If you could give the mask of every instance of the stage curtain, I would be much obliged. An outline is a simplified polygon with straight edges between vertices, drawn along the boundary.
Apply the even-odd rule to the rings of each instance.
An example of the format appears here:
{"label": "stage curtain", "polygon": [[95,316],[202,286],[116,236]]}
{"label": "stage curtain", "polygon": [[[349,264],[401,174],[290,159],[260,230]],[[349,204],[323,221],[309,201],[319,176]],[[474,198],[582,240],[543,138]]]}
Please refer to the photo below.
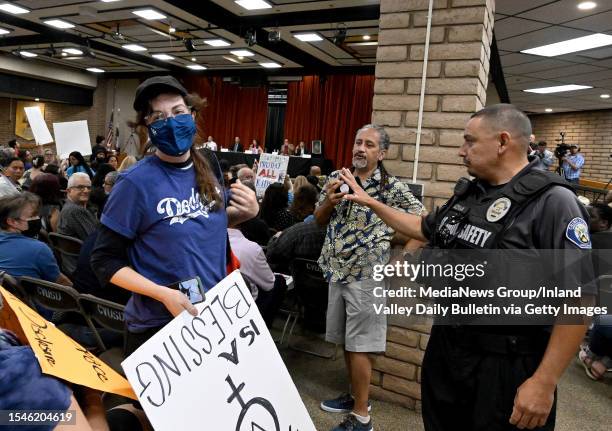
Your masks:
{"label": "stage curtain", "polygon": [[291,82],[288,87],[288,96],[285,120],[285,137],[295,144],[302,140],[308,142],[318,139],[322,140],[325,158],[331,159],[337,169],[342,166],[350,167],[352,157],[352,148],[356,131],[362,126],[371,122],[373,92],[375,77],[371,75],[331,75],[326,77],[314,76],[305,76],[301,82]]}
{"label": "stage curtain", "polygon": [[197,122],[198,136],[205,141],[210,134],[217,144],[227,148],[234,142],[234,137],[239,136],[245,150],[250,144],[252,139],[258,139],[260,143],[265,142],[265,138],[268,106],[268,89],[264,86],[256,88],[242,88],[238,85],[224,82],[222,77],[186,77],[184,81],[187,90],[207,99],[207,106],[199,117]]}

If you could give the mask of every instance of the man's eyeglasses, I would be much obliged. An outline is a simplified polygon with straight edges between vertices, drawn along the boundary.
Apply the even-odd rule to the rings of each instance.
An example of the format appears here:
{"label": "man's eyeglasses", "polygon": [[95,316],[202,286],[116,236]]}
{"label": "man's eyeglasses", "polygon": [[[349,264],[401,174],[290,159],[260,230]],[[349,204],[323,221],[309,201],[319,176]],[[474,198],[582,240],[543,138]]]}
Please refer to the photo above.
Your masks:
{"label": "man's eyeglasses", "polygon": [[80,190],[79,191],[91,190],[92,186],[88,185],[77,185],[79,186],[73,186],[69,188]]}
{"label": "man's eyeglasses", "polygon": [[173,109],[173,114],[169,117],[164,113],[160,111],[155,111],[151,113],[144,117],[146,124],[150,125],[157,122],[166,122],[168,118],[173,118],[179,115],[191,114],[191,107],[185,106],[180,106]]}

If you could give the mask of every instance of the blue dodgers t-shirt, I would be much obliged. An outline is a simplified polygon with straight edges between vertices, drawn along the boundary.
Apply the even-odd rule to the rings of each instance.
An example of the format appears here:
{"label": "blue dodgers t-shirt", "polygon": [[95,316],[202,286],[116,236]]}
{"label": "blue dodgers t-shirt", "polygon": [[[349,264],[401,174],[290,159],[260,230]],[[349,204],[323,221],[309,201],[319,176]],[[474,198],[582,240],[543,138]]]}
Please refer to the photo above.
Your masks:
{"label": "blue dodgers t-shirt", "polygon": [[37,278],[48,281],[56,282],[59,275],[60,271],[54,256],[51,250],[46,244],[18,233],[4,232],[0,232],[0,269],[15,277],[26,276]]}
{"label": "blue dodgers t-shirt", "polygon": [[[200,201],[194,166],[179,168],[163,162],[155,155],[144,159],[120,176],[105,206],[100,222],[110,229],[134,241],[128,252],[132,268],[145,277],[161,285],[167,285],[197,276],[202,280],[205,290],[210,289],[226,276],[227,215],[224,208],[212,209],[214,202],[205,204]],[[129,330],[136,332],[166,324],[172,317],[163,304],[147,296],[133,294],[126,307],[125,316]]]}

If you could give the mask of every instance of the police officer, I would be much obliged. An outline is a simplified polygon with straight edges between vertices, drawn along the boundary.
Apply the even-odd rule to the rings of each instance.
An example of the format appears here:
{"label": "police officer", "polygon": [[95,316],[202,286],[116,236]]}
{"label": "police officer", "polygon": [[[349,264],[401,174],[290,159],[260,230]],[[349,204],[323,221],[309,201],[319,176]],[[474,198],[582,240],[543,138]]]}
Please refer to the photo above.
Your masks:
{"label": "police officer", "polygon": [[[436,248],[493,249],[587,249],[591,247],[586,220],[586,212],[573,193],[557,175],[533,169],[537,161],[528,162],[527,155],[531,126],[529,119],[513,105],[499,104],[487,107],[472,115],[465,128],[464,143],[458,152],[474,181],[460,180],[453,196],[443,207],[424,217],[399,212],[371,198],[361,190],[348,171],[343,171],[342,178],[355,192],[344,198],[370,207],[390,226],[399,232],[416,239],[427,240]],[[555,417],[556,385],[577,350],[586,330],[586,325],[539,327],[450,326],[434,325],[423,363],[422,376],[422,411],[426,430],[469,430],[554,429]]]}

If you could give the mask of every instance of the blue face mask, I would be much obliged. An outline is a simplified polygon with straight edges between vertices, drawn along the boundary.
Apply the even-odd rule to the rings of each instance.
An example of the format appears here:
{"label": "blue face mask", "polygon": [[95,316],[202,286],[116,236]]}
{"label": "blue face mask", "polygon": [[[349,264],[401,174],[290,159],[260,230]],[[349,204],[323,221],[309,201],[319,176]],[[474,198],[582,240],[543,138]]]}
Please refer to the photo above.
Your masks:
{"label": "blue face mask", "polygon": [[194,136],[196,132],[196,128],[194,120],[191,114],[181,114],[163,121],[157,121],[148,126],[150,138],[155,147],[165,154],[172,156],[179,156],[185,153],[191,148]]}

